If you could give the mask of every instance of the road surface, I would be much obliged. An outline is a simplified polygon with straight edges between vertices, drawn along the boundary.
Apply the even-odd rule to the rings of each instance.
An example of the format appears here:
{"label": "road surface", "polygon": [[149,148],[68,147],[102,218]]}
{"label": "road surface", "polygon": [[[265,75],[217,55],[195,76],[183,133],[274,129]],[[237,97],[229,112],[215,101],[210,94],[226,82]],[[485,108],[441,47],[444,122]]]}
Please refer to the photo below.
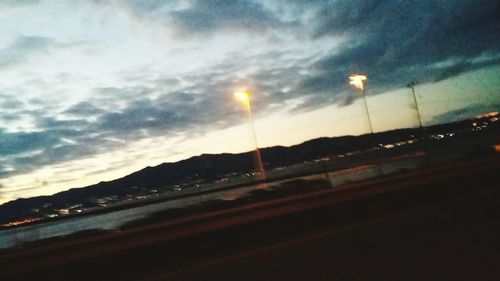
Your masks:
{"label": "road surface", "polygon": [[247,205],[230,209],[198,214],[115,233],[55,243],[50,243],[27,249],[0,254],[0,280],[269,280],[500,280],[500,185],[500,159],[497,155],[484,158],[355,184],[343,190],[325,190]]}

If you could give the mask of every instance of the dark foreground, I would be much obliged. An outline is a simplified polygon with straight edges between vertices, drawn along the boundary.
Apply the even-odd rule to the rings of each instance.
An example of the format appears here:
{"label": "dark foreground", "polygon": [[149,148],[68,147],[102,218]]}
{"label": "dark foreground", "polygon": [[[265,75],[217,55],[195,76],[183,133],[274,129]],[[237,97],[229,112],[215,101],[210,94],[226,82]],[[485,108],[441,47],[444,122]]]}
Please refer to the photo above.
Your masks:
{"label": "dark foreground", "polygon": [[352,185],[344,190],[323,190],[255,203],[235,208],[192,215],[113,233],[106,233],[92,237],[46,244],[0,254],[0,280],[321,280],[500,280],[500,157],[488,157]]}

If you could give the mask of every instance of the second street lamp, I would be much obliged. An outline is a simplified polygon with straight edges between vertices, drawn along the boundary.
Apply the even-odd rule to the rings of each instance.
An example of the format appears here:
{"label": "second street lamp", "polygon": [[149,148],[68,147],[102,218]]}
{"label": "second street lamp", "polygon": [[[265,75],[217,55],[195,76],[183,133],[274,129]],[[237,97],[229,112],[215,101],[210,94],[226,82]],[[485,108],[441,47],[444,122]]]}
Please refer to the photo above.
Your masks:
{"label": "second street lamp", "polygon": [[259,179],[265,179],[266,177],[265,171],[263,166],[260,152],[258,144],[256,132],[252,114],[251,103],[251,99],[252,93],[248,90],[241,90],[234,93],[235,97],[242,102],[245,106],[248,114],[249,122],[251,127],[255,148],[254,157],[255,165],[259,173]]}
{"label": "second street lamp", "polygon": [[362,91],[366,113],[367,115],[370,132],[371,133],[373,134],[373,129],[368,107],[367,104],[365,92],[365,85],[367,78],[365,75],[359,74],[354,74],[350,76],[349,77],[349,84]]}

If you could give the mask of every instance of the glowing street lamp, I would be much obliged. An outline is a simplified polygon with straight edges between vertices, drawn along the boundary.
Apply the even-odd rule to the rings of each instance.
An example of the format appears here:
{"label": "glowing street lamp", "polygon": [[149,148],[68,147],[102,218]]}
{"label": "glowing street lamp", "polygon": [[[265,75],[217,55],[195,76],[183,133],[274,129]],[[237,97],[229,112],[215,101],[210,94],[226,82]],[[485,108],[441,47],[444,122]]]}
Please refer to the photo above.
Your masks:
{"label": "glowing street lamp", "polygon": [[240,90],[236,92],[235,91],[234,96],[244,104],[247,110],[248,115],[254,141],[255,146],[255,150],[254,159],[256,167],[260,175],[261,179],[266,179],[265,171],[263,167],[261,156],[258,144],[256,132],[252,114],[251,105],[251,99],[252,93],[248,90]]}
{"label": "glowing street lamp", "polygon": [[364,85],[367,78],[365,75],[355,74],[354,74],[349,77],[349,84],[355,87],[356,88],[361,89],[363,92],[364,90]]}
{"label": "glowing street lamp", "polygon": [[354,74],[350,76],[349,77],[349,84],[354,87],[361,90],[363,96],[366,113],[367,114],[370,131],[373,135],[373,129],[371,120],[367,104],[365,92],[365,84],[367,80],[367,76],[360,74]]}

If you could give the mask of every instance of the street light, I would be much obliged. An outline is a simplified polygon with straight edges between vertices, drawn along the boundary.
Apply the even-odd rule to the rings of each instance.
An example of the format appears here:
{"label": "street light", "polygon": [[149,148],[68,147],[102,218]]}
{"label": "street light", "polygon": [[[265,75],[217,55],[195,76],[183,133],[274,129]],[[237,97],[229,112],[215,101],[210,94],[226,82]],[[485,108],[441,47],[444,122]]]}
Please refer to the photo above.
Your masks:
{"label": "street light", "polygon": [[373,129],[371,119],[368,108],[366,99],[365,90],[365,85],[367,78],[365,75],[359,74],[352,74],[349,78],[349,84],[354,87],[361,90],[363,96],[365,108],[368,120],[370,131],[373,135]]}
{"label": "street light", "polygon": [[260,152],[258,144],[256,132],[252,114],[251,106],[251,102],[252,92],[248,90],[240,90],[236,92],[235,91],[234,96],[244,104],[246,108],[248,114],[249,122],[250,123],[255,146],[254,159],[255,165],[260,175],[261,180],[266,178],[265,170],[263,166]]}

